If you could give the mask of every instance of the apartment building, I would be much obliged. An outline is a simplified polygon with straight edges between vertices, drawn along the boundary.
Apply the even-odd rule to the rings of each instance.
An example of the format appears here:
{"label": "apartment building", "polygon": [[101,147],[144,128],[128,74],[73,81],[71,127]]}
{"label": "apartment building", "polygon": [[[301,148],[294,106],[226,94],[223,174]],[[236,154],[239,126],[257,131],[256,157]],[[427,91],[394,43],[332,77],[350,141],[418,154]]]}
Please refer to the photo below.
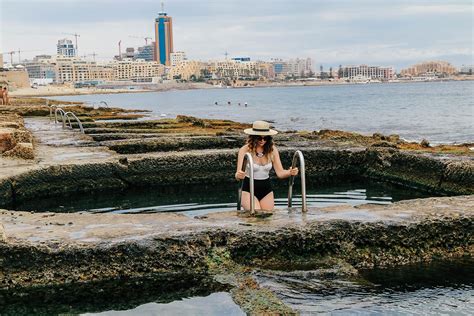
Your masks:
{"label": "apartment building", "polygon": [[186,80],[197,79],[202,76],[202,70],[205,69],[205,65],[198,61],[192,61],[184,60],[176,65],[169,68],[168,75],[168,79],[179,79]]}
{"label": "apartment building", "polygon": [[446,74],[451,75],[457,73],[457,69],[448,62],[444,61],[428,61],[419,63],[401,71],[401,76],[417,76],[429,74]]}
{"label": "apartment building", "polygon": [[240,79],[245,78],[251,78],[255,79],[261,76],[260,69],[258,62],[247,61],[233,60],[226,60],[224,61],[216,61],[210,62],[209,67],[209,72],[218,78]]}
{"label": "apartment building", "polygon": [[153,78],[162,77],[165,72],[165,66],[158,62],[153,61],[149,62],[139,59],[135,60],[129,59],[113,62],[109,65],[113,68],[114,80],[130,80],[136,82],[152,82]]}
{"label": "apartment building", "polygon": [[387,80],[394,79],[395,71],[393,67],[370,66],[366,65],[359,65],[357,66],[345,66],[340,69],[339,74],[341,78],[353,80],[354,79],[362,79],[360,78],[366,79]]}
{"label": "apartment building", "polygon": [[170,62],[171,66],[175,66],[181,63],[186,60],[187,60],[185,52],[179,51],[177,52],[170,53]]}

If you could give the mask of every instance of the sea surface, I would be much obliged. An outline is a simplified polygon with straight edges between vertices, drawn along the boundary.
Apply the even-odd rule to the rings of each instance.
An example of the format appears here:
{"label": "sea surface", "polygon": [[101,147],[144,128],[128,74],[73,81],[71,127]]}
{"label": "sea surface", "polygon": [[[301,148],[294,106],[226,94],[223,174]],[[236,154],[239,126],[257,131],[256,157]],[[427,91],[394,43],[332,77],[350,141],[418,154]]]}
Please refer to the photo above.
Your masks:
{"label": "sea surface", "polygon": [[269,120],[277,130],[305,130],[336,129],[371,134],[377,132],[385,134],[398,134],[406,140],[415,141],[426,139],[431,143],[461,143],[474,142],[474,81],[449,81],[445,82],[416,82],[412,83],[333,85],[304,87],[234,88],[225,88],[122,94],[107,94],[51,97],[58,100],[81,101],[97,106],[101,100],[110,105],[131,109],[144,109],[152,111],[151,118],[167,117],[172,118],[180,114],[196,116],[202,118],[213,118],[228,119],[246,123],[250,123],[256,120]]}

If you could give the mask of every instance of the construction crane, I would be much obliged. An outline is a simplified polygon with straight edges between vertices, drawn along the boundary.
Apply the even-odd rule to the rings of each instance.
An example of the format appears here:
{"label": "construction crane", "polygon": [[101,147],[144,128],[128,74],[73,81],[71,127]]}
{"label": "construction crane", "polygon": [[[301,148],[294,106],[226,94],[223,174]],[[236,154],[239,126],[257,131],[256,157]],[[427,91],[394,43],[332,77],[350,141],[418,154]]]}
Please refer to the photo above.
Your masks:
{"label": "construction crane", "polygon": [[93,56],[93,61],[96,62],[96,57],[97,55],[94,51],[93,53],[88,55],[89,56]]}
{"label": "construction crane", "polygon": [[137,38],[144,39],[145,41],[145,45],[148,45],[148,40],[152,40],[154,38],[150,37],[146,37],[134,36],[131,35],[128,37],[133,38]]}
{"label": "construction crane", "polygon": [[118,43],[119,52],[118,59],[118,60],[122,60],[121,51],[121,39]]}
{"label": "construction crane", "polygon": [[[38,50],[23,50],[19,49],[15,51],[1,52],[0,53],[1,54],[9,54],[10,56],[10,62],[13,66],[13,56],[14,54],[18,54],[18,63],[21,63],[21,53],[32,52],[44,52],[46,51]],[[1,64],[0,67],[2,66]]]}
{"label": "construction crane", "polygon": [[72,34],[74,33],[62,33],[66,35],[71,35],[75,37],[76,54],[77,56],[78,54],[78,42],[77,38],[81,36],[80,35],[76,33]]}
{"label": "construction crane", "polygon": [[9,51],[11,52],[7,52],[7,54],[10,54],[11,64],[12,66],[13,64],[13,54],[17,53],[14,51]]}

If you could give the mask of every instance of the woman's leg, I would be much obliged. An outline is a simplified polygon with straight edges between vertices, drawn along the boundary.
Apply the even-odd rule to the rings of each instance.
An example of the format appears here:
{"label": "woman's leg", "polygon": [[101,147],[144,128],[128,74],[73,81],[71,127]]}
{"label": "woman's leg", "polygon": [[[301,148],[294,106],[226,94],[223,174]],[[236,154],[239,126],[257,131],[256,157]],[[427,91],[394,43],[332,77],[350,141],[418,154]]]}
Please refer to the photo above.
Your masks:
{"label": "woman's leg", "polygon": [[273,210],[274,206],[274,195],[273,191],[269,193],[263,198],[259,201],[260,203],[261,209],[265,210],[269,210],[269,211]]}
{"label": "woman's leg", "polygon": [[[250,193],[245,191],[242,191],[241,204],[245,211],[246,210],[250,210]],[[258,200],[258,199],[254,197],[254,202],[255,202],[254,206],[256,210],[259,209],[261,209],[261,205]]]}

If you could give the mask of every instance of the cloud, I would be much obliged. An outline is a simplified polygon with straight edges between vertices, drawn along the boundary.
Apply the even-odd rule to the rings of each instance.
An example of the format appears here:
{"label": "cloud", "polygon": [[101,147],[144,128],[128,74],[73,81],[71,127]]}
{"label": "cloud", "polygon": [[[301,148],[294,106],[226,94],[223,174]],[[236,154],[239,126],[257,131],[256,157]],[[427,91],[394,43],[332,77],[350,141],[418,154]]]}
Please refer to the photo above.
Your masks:
{"label": "cloud", "polygon": [[[378,0],[272,0],[224,0],[193,1],[189,0],[166,1],[166,9],[174,19],[174,39],[175,49],[185,51],[190,58],[203,60],[222,58],[227,50],[231,55],[245,55],[254,59],[311,57],[319,63],[376,62],[387,64],[409,62],[413,59],[435,58],[439,56],[472,56],[472,30],[473,26],[471,1],[411,0],[382,1]],[[79,46],[80,54],[98,53],[100,58],[110,58],[118,52],[117,41],[122,40],[123,47],[144,45],[144,40],[128,36],[154,36],[153,21],[159,9],[159,2],[154,0],[119,1],[105,0],[1,0],[1,50],[32,50],[54,53],[57,40],[68,35],[63,33],[80,33]],[[37,53],[24,53],[23,57],[32,57]]]}

